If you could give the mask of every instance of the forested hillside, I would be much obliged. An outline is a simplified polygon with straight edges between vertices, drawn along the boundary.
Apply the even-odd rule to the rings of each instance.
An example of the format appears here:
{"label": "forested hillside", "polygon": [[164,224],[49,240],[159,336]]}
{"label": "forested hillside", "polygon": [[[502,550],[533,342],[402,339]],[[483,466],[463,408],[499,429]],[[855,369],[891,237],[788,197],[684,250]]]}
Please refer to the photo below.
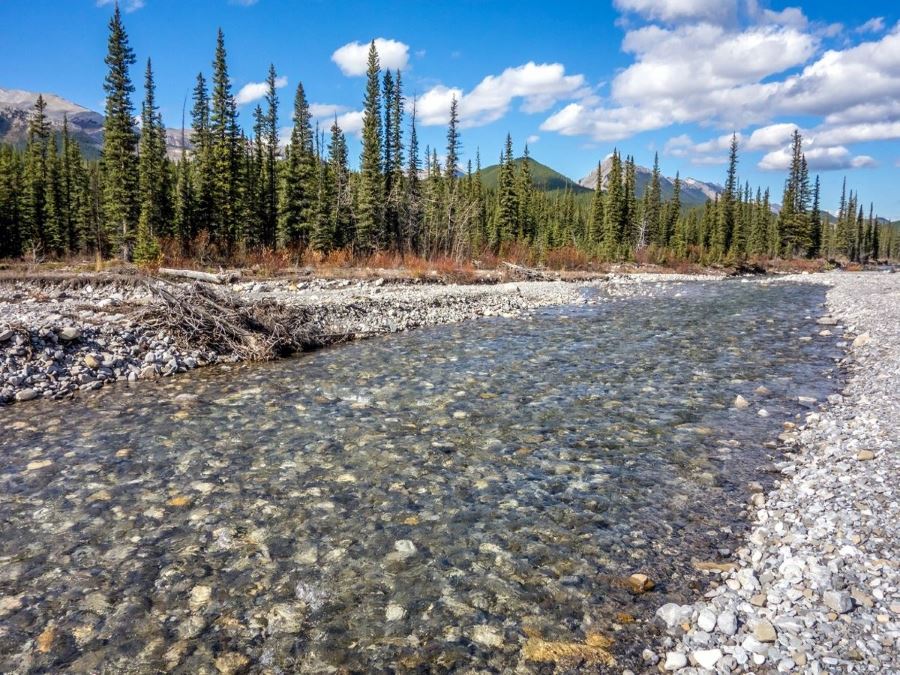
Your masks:
{"label": "forested hillside", "polygon": [[102,154],[98,160],[82,150],[65,116],[60,134],[52,129],[43,97],[39,96],[29,117],[25,147],[0,146],[0,255],[38,260],[78,254],[95,254],[154,264],[171,252],[223,262],[247,250],[312,251],[323,254],[343,248],[358,254],[391,251],[466,259],[483,254],[527,250],[537,262],[563,247],[599,260],[693,261],[705,264],[738,262],[754,258],[828,257],[857,261],[900,258],[900,229],[877,218],[873,205],[845,186],[836,220],[822,212],[818,177],[810,177],[799,132],[793,138],[793,161],[776,216],[772,208],[773,196],[738,179],[738,140],[733,141],[723,189],[699,208],[685,210],[679,176],[667,188],[656,164],[639,191],[635,159],[614,152],[603,172],[604,190],[591,192],[538,162],[515,160],[513,140],[507,135],[499,165],[482,170],[478,161],[461,166],[459,116],[454,99],[441,164],[437,148],[419,148],[414,102],[406,101],[400,71],[381,70],[374,41],[369,52],[359,170],[351,170],[345,134],[335,121],[328,130],[314,125],[302,83],[293,99],[293,127],[287,147],[278,147],[276,67],[270,66],[265,105],[256,107],[246,133],[238,119],[223,34],[219,31],[211,74],[197,74],[190,120],[190,150],[175,160],[167,154],[166,129],[155,101],[156,87],[151,60],[144,61],[140,125],[136,124],[132,68],[137,63],[117,8],[109,25]]}

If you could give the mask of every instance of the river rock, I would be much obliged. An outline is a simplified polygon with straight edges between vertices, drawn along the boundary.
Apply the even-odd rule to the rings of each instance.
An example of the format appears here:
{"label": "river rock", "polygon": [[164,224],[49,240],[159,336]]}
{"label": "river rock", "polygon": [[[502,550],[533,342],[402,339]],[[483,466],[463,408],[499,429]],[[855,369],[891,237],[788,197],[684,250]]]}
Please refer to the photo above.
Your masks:
{"label": "river rock", "polygon": [[718,662],[722,657],[722,651],[718,648],[696,651],[692,653],[693,657],[700,666],[708,670],[714,670]]}
{"label": "river rock", "polygon": [[61,329],[58,334],[59,338],[64,341],[69,342],[77,340],[81,337],[82,333],[78,327],[72,326],[68,326]]}
{"label": "river rock", "polygon": [[851,611],[853,607],[853,603],[849,593],[835,590],[830,590],[823,593],[822,598],[823,604],[830,609],[839,614],[843,614]]}
{"label": "river rock", "polygon": [[756,622],[753,627],[753,636],[762,643],[773,642],[777,639],[777,634],[771,622],[765,619],[761,619]]}
{"label": "river rock", "polygon": [[737,409],[745,409],[749,407],[750,403],[741,395],[737,395],[733,403],[733,407]]}
{"label": "river rock", "polygon": [[685,667],[687,664],[687,657],[684,653],[678,652],[667,652],[663,668],[667,671],[675,671]]}

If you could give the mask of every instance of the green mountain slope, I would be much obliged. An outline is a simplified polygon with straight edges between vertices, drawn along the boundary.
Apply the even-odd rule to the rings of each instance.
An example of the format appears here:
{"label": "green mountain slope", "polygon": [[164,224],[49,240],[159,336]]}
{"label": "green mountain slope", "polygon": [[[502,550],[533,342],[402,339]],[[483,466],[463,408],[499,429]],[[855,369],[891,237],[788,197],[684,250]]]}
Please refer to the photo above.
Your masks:
{"label": "green mountain slope", "polygon": [[[574,193],[589,193],[594,191],[582,186],[576,182],[551,168],[536,161],[532,158],[528,158],[533,183],[536,188],[543,191],[562,191],[568,186]],[[482,169],[482,184],[487,188],[492,189],[496,188],[499,180],[500,165],[493,165]],[[518,158],[513,161],[517,172],[520,168],[524,158]]]}

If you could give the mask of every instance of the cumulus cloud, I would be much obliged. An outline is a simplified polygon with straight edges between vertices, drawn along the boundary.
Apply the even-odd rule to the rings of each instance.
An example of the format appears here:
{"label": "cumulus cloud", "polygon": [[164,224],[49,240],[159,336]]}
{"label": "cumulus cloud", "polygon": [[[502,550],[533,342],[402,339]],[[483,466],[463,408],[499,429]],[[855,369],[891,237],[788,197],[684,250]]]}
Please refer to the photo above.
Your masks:
{"label": "cumulus cloud", "polygon": [[737,0],[614,0],[614,6],[621,11],[634,13],[651,20],[657,20],[669,23],[678,21],[695,20],[710,22],[724,22],[735,16],[737,9]]}
{"label": "cumulus cloud", "polygon": [[794,123],[777,123],[755,129],[751,134],[745,146],[749,150],[761,150],[774,148],[786,145],[790,140],[794,132],[800,128]]}
{"label": "cumulus cloud", "polygon": [[[366,73],[370,43],[362,43],[354,41],[346,44],[337,49],[332,55],[331,59],[341,70],[344,75],[351,76],[360,76]],[[397,69],[404,70],[409,62],[409,46],[397,40],[380,38],[374,40],[381,67],[393,70]]]}
{"label": "cumulus cloud", "polygon": [[[145,6],[145,0],[125,0],[119,3],[120,6],[127,14],[138,10]],[[96,5],[99,7],[113,5],[117,0],[97,0]]]}
{"label": "cumulus cloud", "polygon": [[[616,141],[644,132],[682,124],[698,124],[725,130],[748,130],[742,140],[744,148],[768,152],[759,166],[774,169],[784,166],[784,150],[797,125],[785,120],[795,117],[819,118],[804,134],[811,169],[856,168],[873,165],[872,157],[853,153],[849,146],[860,142],[897,139],[900,126],[900,22],[886,31],[883,20],[872,19],[857,31],[874,36],[838,49],[821,49],[826,40],[843,27],[812,24],[798,7],[773,12],[753,0],[719,3],[700,0],[615,0],[615,6],[639,19],[624,35],[621,49],[634,58],[611,82],[609,96],[601,100],[582,99],[567,103],[544,121],[540,129],[571,136],[588,136],[594,141]],[[670,139],[664,150],[669,155],[687,158],[696,163],[721,161],[730,133],[697,142],[684,134]]]}
{"label": "cumulus cloud", "polygon": [[[841,146],[817,147],[806,150],[805,155],[809,169],[815,171],[821,171],[873,167],[877,165],[876,161],[871,157],[866,155],[853,155],[848,148]],[[760,169],[783,171],[791,167],[792,154],[789,146],[767,153],[758,164]]]}
{"label": "cumulus cloud", "polygon": [[507,113],[514,100],[521,99],[521,110],[527,114],[546,111],[560,100],[583,96],[589,94],[583,75],[566,75],[564,66],[558,63],[540,64],[530,63],[505,69],[501,74],[487,76],[469,92],[441,85],[433,86],[416,100],[417,117],[423,125],[445,125],[449,118],[449,108],[453,96],[458,100],[461,127],[479,126],[498,120]]}
{"label": "cumulus cloud", "polygon": [[364,117],[364,111],[350,111],[337,116],[337,123],[344,133],[359,135],[362,129]]}
{"label": "cumulus cloud", "polygon": [[[235,101],[237,105],[244,105],[258,100],[264,98],[267,92],[268,86],[267,82],[251,82],[246,84],[240,89],[235,97]],[[284,88],[288,82],[286,76],[278,76],[275,81],[275,88]]]}
{"label": "cumulus cloud", "polygon": [[529,135],[526,139],[526,143],[530,144],[534,144],[540,141],[540,136],[536,134],[531,134],[533,135]]}

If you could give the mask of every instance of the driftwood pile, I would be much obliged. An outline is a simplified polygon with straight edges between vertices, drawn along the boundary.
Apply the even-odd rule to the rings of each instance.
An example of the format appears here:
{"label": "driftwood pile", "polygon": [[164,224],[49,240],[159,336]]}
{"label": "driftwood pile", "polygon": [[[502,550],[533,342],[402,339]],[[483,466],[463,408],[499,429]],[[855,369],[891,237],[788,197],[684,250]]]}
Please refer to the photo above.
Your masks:
{"label": "driftwood pile", "polygon": [[243,360],[264,361],[288,354],[321,347],[350,339],[354,335],[330,332],[323,314],[310,307],[289,307],[270,301],[248,303],[229,293],[215,290],[201,283],[172,283],[155,280],[146,285],[156,300],[140,310],[139,320],[149,327],[172,334],[184,348],[210,350],[218,354],[238,357]]}

